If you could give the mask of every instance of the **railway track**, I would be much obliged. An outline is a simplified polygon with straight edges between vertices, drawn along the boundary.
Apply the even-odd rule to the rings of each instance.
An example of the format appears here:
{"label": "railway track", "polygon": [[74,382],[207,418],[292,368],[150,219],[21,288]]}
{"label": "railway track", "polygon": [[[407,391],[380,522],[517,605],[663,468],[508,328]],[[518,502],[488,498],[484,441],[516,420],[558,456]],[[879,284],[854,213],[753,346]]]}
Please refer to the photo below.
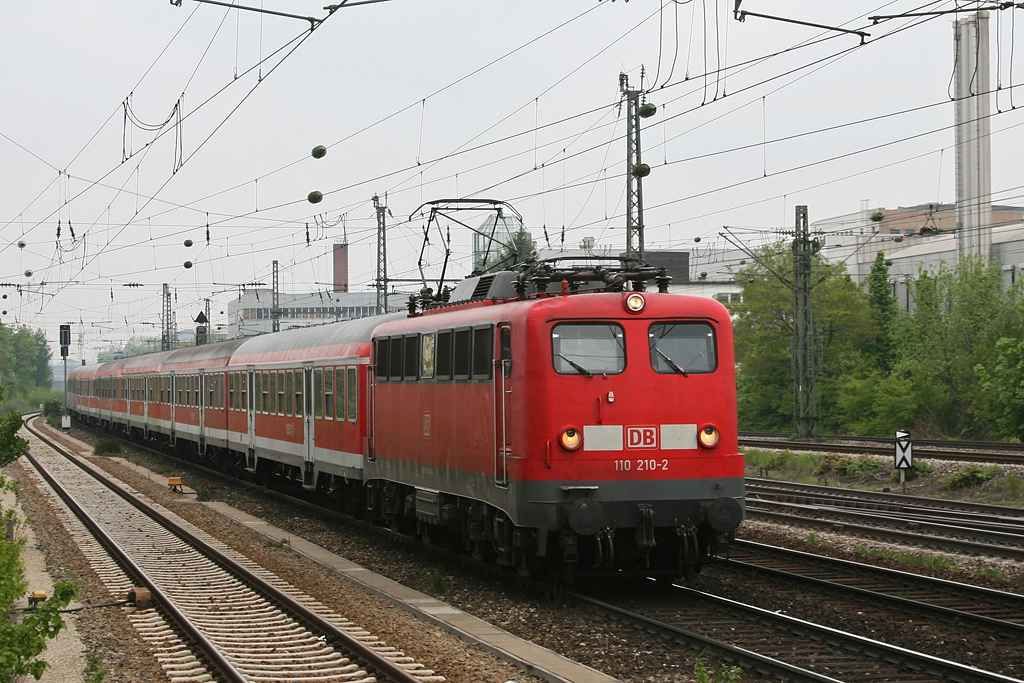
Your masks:
{"label": "railway track", "polygon": [[746,511],[751,517],[834,530],[840,527],[843,532],[954,551],[989,555],[1024,561],[1024,509],[898,495],[758,479],[748,479]]}
{"label": "railway track", "polygon": [[[609,603],[584,595],[563,591],[561,595],[587,608],[677,641],[697,650],[709,649],[721,653],[727,661],[786,680],[819,681],[882,679],[911,683],[936,680],[1017,682],[1009,676],[984,671],[929,655],[913,652],[781,615],[723,598],[691,591],[682,603],[666,605],[662,594],[653,597],[649,605]],[[281,496],[290,502],[300,502],[312,510],[335,516],[311,503]],[[706,603],[700,611],[693,608],[700,600]],[[676,586],[672,591],[683,592],[687,590]],[[997,616],[992,616],[994,622],[1004,621]],[[997,628],[986,621],[986,627]]]}
{"label": "railway track", "polygon": [[808,583],[830,590],[839,590],[876,604],[895,605],[901,610],[983,630],[995,635],[1017,640],[1024,636],[1024,595],[1012,593],[881,567],[854,562],[750,541],[737,540],[730,544],[730,555],[716,565],[760,572],[799,584]]}
{"label": "railway track", "polygon": [[624,594],[609,601],[580,593],[565,593],[566,597],[580,605],[696,649],[710,648],[721,653],[724,660],[785,680],[823,682],[881,680],[905,683],[916,683],[936,681],[1020,683],[1017,679],[893,645],[675,584],[670,590],[648,590],[646,596],[641,593]]}
{"label": "railway track", "polygon": [[173,680],[210,680],[211,676],[228,681],[329,681],[423,683],[445,680],[401,653],[165,509],[121,483],[108,480],[105,473],[73,455],[29,425],[30,432],[53,451],[28,460],[66,507],[64,517],[73,514],[78,521],[72,533],[112,592],[123,592],[125,586],[144,585],[154,598],[156,609],[138,609],[130,617],[145,639],[156,645],[156,655]]}
{"label": "railway track", "polygon": [[[743,447],[805,451],[822,451],[851,454],[867,454],[890,457],[894,454],[895,446],[893,440],[864,437],[827,436],[814,440],[795,440],[779,434],[740,432],[739,443]],[[1004,464],[1024,464],[1024,444],[996,442],[946,441],[914,439],[914,455],[918,458]]]}

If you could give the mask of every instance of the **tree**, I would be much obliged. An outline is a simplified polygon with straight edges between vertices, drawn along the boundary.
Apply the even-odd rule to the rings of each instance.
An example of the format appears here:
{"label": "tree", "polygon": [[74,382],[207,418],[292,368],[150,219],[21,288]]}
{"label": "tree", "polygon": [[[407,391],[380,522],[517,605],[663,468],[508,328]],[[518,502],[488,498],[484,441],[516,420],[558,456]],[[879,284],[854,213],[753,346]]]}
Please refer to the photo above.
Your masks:
{"label": "tree", "polygon": [[[734,318],[739,418],[742,429],[785,431],[791,430],[793,411],[792,365],[793,307],[793,291],[770,272],[789,275],[793,270],[792,251],[785,242],[762,250],[762,263],[755,262],[738,273],[735,278],[743,288],[741,300],[729,305]],[[812,265],[812,282],[819,282],[811,292],[818,340],[818,392],[822,430],[838,429],[836,404],[843,374],[864,364],[862,348],[873,339],[873,327],[867,297],[847,275],[844,265],[834,266],[816,255]]]}
{"label": "tree", "polygon": [[867,283],[868,299],[872,312],[876,335],[872,350],[878,365],[882,371],[887,372],[891,369],[893,328],[899,313],[897,303],[888,279],[889,269],[885,262],[884,252],[879,251],[872,266]]}
{"label": "tree", "polygon": [[514,249],[507,246],[496,249],[494,245],[485,262],[483,270],[498,270],[508,268],[514,263],[519,263],[536,258],[537,254],[536,243],[529,230],[520,224],[518,230],[511,235],[511,243]]}
{"label": "tree", "polygon": [[[0,468],[15,461],[22,455],[27,452],[28,442],[17,435],[22,425],[22,419],[16,411],[9,411],[0,417]],[[2,402],[4,394],[4,388],[0,385],[0,402]]]}
{"label": "tree", "polygon": [[[12,613],[12,603],[26,593],[27,585],[24,578],[24,568],[20,555],[24,541],[2,538],[0,542],[0,613],[6,617],[0,624],[0,683],[9,683],[29,674],[38,680],[49,665],[37,657],[45,650],[47,640],[55,638],[64,625],[60,612],[78,592],[77,586],[69,582],[60,582],[54,588],[52,596],[38,605],[35,610],[18,615]],[[0,466],[7,465],[27,450],[27,443],[16,434],[21,425],[20,416],[11,410],[0,422]],[[17,495],[16,485],[0,473],[0,489]],[[0,517],[5,523],[17,521],[14,510],[6,510],[0,504]],[[3,396],[3,387],[0,387],[0,401]]]}
{"label": "tree", "polygon": [[[978,408],[988,403],[982,379],[976,371],[976,367],[996,368],[1000,361],[997,343],[1001,338],[1020,339],[1024,328],[1016,303],[1020,291],[1015,290],[1008,295],[1003,291],[1001,271],[997,263],[986,267],[979,258],[968,258],[951,268],[943,264],[934,275],[922,270],[918,280],[910,286],[915,308],[899,322],[896,338],[898,362],[894,369],[910,383],[922,411],[918,418],[918,431],[937,436],[966,437],[983,437],[990,430],[992,422]],[[1002,352],[1011,353],[1005,343]],[[1002,362],[1012,362],[1008,355]]]}

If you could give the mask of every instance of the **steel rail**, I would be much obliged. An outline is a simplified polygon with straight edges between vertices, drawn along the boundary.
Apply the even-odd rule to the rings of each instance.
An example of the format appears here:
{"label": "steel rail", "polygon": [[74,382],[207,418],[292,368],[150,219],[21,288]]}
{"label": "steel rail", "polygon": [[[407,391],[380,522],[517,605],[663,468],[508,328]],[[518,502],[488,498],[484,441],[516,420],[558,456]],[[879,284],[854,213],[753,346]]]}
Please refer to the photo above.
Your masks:
{"label": "steel rail", "polygon": [[[874,659],[891,662],[942,677],[947,680],[995,683],[1022,683],[1019,679],[965,665],[811,622],[675,584],[673,588],[696,600],[705,600],[717,606],[722,611],[731,611],[746,619],[773,626],[787,632],[803,635],[822,642],[841,645],[847,650],[862,653]],[[820,681],[833,679],[760,654],[700,635],[654,618],[574,592],[564,592],[566,597],[623,620],[675,637],[712,646],[757,668],[766,664],[783,665],[767,673],[789,679],[797,678]]]}
{"label": "steel rail", "polygon": [[745,479],[747,487],[763,487],[800,493],[816,494],[847,498],[851,500],[866,500],[904,506],[911,506],[941,510],[986,514],[1002,517],[1024,519],[1024,508],[938,498],[933,498],[885,492],[818,485],[750,477]]}
{"label": "steel rail", "polygon": [[[1024,615],[1024,595],[999,590],[906,571],[857,562],[818,554],[741,539],[736,539],[730,543],[730,549],[750,550],[785,559],[831,569],[840,569],[853,575],[870,576],[889,584],[903,582],[950,594],[958,594],[979,602],[998,603],[1005,607],[1014,607]],[[1016,628],[1024,629],[1024,624],[967,612],[973,618],[979,618],[985,620],[994,619],[1001,624],[1008,624]],[[732,558],[724,558],[723,562],[733,562]],[[759,568],[765,567],[752,563]]]}
{"label": "steel rail", "polygon": [[[914,446],[920,446],[942,448],[952,448],[974,450],[990,450],[1012,452],[1024,452],[1024,443],[1015,442],[927,439],[913,439]],[[858,443],[886,444],[889,448],[894,448],[894,440],[881,437],[838,435],[823,435],[814,439],[815,442],[824,442],[847,441]],[[791,440],[791,434],[745,431],[739,433],[739,438],[761,438]],[[809,439],[797,439],[805,444]]]}
{"label": "steel rail", "polygon": [[999,546],[947,537],[932,536],[878,526],[862,525],[771,511],[753,506],[748,502],[745,509],[749,517],[753,517],[801,526],[817,528],[828,531],[845,533],[890,541],[919,545],[957,552],[965,552],[1024,561],[1024,549],[1006,546]]}
{"label": "steel rail", "polygon": [[728,643],[708,637],[633,611],[629,610],[571,591],[561,591],[561,596],[617,620],[635,625],[642,629],[664,634],[690,645],[696,649],[712,648],[725,654],[726,660],[747,668],[751,668],[761,673],[786,680],[820,683],[843,683],[840,680]]}
{"label": "steel rail", "polygon": [[832,591],[847,592],[860,598],[875,602],[891,603],[923,613],[930,613],[962,623],[971,621],[1017,637],[1024,635],[1024,624],[1017,623],[943,606],[834,581],[810,576],[787,570],[764,566],[755,562],[751,562],[729,558],[720,560],[722,564],[749,570],[753,570],[798,583],[809,584]]}
{"label": "steel rail", "polygon": [[[200,650],[199,654],[208,659],[225,679],[232,683],[248,683],[248,681],[220,651],[185,614],[181,612],[158,586],[106,532],[63,486],[31,454],[26,452],[25,456],[46,482],[112,557],[131,575],[145,585],[157,602],[161,610],[166,612],[177,626]],[[26,420],[26,428],[38,438],[61,454],[65,454],[31,427]]]}
{"label": "steel rail", "polygon": [[336,643],[375,670],[397,683],[421,683],[420,679],[358,640],[261,577],[253,573],[172,520],[166,518],[142,501],[136,498],[108,479],[84,465],[72,453],[31,427],[27,427],[35,436],[74,463],[124,500],[183,540],[218,565],[275,602],[284,609],[319,630]]}
{"label": "steel rail", "polygon": [[[837,443],[825,441],[809,441],[748,436],[740,436],[738,440],[740,446],[755,448],[801,451],[816,451],[855,454],[870,454],[888,457],[894,455],[895,447],[893,442],[874,439],[868,442],[852,443]],[[914,455],[918,458],[1002,464],[1024,464],[1024,455],[1019,448],[1014,448],[1017,444],[1003,444],[983,447],[978,445],[962,446],[976,450],[956,450],[954,445],[930,446],[914,441]]]}

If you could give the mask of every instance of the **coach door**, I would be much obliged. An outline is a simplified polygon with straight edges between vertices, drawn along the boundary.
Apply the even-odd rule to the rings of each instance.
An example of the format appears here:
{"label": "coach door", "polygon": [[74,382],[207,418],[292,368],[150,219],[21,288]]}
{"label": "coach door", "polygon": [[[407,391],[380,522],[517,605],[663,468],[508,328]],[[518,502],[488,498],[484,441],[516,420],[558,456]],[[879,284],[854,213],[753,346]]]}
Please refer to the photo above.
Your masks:
{"label": "coach door", "polygon": [[502,487],[508,486],[507,464],[510,453],[508,422],[510,415],[512,387],[511,370],[512,366],[511,343],[511,331],[510,322],[498,323],[496,337],[494,366],[495,446],[495,485]]}
{"label": "coach door", "polygon": [[199,423],[199,434],[198,441],[200,454],[205,454],[206,450],[206,438],[205,421],[207,403],[205,370],[200,370],[196,380],[197,395],[195,399],[195,403],[198,407]]}
{"label": "coach door", "polygon": [[255,446],[255,423],[256,419],[255,404],[255,371],[253,366],[247,369],[247,376],[246,380],[247,384],[246,400],[247,422],[247,432],[246,445],[249,453],[254,452]]}
{"label": "coach door", "polygon": [[308,488],[314,486],[314,471],[315,453],[313,412],[314,408],[313,375],[313,368],[311,364],[303,367],[303,391],[302,412],[304,424],[304,443],[303,452],[304,458],[303,485]]}
{"label": "coach door", "polygon": [[177,409],[176,388],[177,383],[176,379],[176,375],[172,372],[169,377],[170,389],[170,395],[169,399],[170,409],[170,443],[173,447],[176,443],[176,413]]}

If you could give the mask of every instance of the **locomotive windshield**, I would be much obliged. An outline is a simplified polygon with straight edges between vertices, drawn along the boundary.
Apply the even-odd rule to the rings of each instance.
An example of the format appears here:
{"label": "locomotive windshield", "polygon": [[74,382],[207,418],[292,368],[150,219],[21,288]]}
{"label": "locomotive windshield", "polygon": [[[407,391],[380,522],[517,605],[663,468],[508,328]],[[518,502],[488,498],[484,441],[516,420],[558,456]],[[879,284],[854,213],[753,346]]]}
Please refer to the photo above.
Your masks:
{"label": "locomotive windshield", "polygon": [[581,374],[589,376],[596,374],[619,374],[625,369],[625,351],[624,330],[620,325],[613,323],[576,323],[555,325],[552,331],[552,349],[554,368],[560,374]]}
{"label": "locomotive windshield", "polygon": [[716,348],[713,328],[708,323],[654,323],[649,328],[650,358],[653,369],[659,373],[668,374],[711,373],[717,368]]}

